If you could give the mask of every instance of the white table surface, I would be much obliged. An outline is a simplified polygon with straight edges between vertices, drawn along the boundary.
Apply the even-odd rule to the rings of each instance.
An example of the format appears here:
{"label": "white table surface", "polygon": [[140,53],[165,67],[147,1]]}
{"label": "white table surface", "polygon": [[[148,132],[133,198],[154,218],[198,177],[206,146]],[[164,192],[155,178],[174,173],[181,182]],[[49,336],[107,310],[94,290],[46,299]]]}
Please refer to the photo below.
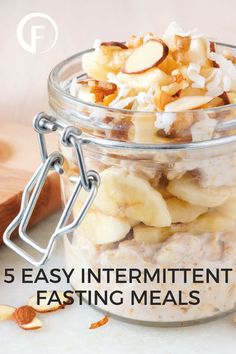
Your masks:
{"label": "white table surface", "polygon": [[[128,324],[113,319],[105,326],[92,331],[88,329],[90,323],[101,319],[102,315],[98,312],[86,305],[73,305],[54,313],[39,316],[43,323],[43,328],[36,331],[24,331],[10,321],[0,322],[0,353],[19,354],[64,353],[75,354],[139,354],[143,353],[156,354],[232,354],[236,352],[236,325],[232,321],[232,315],[211,323],[181,328],[154,328]],[[47,286],[38,284],[22,284],[19,279],[22,268],[32,267],[4,246],[0,251],[0,304],[7,304],[17,306],[24,305],[29,297],[33,295],[38,289],[58,289],[65,290],[70,288],[66,283],[61,283],[56,287],[52,284]],[[46,238],[59,215],[53,215],[32,230],[32,234],[39,239]],[[45,267],[45,272],[54,267],[62,268],[64,263],[62,243],[56,249],[51,260]],[[15,267],[17,278],[13,284],[3,284],[3,272],[6,267]]]}

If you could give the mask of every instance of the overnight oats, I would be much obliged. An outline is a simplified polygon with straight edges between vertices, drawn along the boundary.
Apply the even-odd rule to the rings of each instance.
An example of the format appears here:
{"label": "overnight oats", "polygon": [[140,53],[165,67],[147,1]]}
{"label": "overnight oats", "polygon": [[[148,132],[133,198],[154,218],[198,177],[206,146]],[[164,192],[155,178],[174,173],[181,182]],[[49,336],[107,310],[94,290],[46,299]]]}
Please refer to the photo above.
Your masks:
{"label": "overnight oats", "polygon": [[[175,23],[171,23],[162,37],[149,33],[141,37],[132,35],[126,42],[95,42],[94,49],[78,54],[60,64],[52,71],[49,81],[49,98],[53,116],[69,125],[80,128],[84,135],[94,138],[94,144],[84,145],[84,152],[87,169],[97,171],[101,179],[96,198],[84,219],[71,238],[65,238],[67,268],[76,268],[72,279],[73,289],[115,293],[113,301],[96,303],[99,308],[124,318],[160,324],[165,323],[175,324],[215,317],[233,310],[236,304],[236,281],[234,268],[236,263],[236,144],[234,119],[236,115],[236,59],[233,46],[215,43],[196,31],[186,32]],[[65,158],[62,185],[65,202],[69,197],[80,172],[77,165],[75,152],[61,145],[61,150]],[[72,215],[77,216],[87,197],[87,193],[83,189],[74,207]],[[83,282],[81,270],[91,270],[100,277],[98,281],[94,276],[90,282]]]}

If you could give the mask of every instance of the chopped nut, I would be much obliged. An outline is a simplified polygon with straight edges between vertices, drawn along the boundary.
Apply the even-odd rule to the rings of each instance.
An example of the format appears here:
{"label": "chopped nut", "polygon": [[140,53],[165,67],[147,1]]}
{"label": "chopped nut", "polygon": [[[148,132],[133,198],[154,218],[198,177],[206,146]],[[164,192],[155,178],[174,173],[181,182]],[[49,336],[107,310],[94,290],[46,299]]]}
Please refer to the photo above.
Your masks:
{"label": "chopped nut", "polygon": [[188,51],[190,47],[191,41],[191,37],[189,36],[185,36],[175,35],[174,38],[174,46],[175,50],[184,51]]}
{"label": "chopped nut", "polygon": [[105,96],[102,103],[103,103],[103,105],[107,106],[117,97],[117,93],[115,93]]}
{"label": "chopped nut", "polygon": [[143,37],[138,37],[134,35],[131,35],[128,40],[127,39],[126,46],[129,48],[134,48],[138,47],[143,44]]}
{"label": "chopped nut", "polygon": [[116,92],[117,91],[117,87],[114,83],[110,83],[105,81],[89,80],[87,80],[87,83],[90,88],[90,92],[95,95],[95,101],[96,103],[101,102],[103,102],[104,98]]}
{"label": "chopped nut", "polygon": [[158,38],[151,32],[149,32],[145,34],[143,38],[143,43],[144,43],[150,40],[151,39]]}
{"label": "chopped nut", "polygon": [[95,329],[100,327],[103,326],[108,323],[109,319],[110,318],[106,315],[107,316],[103,316],[105,317],[101,319],[101,320],[91,324],[89,328],[90,329]]}
{"label": "chopped nut", "polygon": [[183,51],[179,51],[177,50],[173,52],[173,58],[177,63],[186,64],[188,63],[188,60],[186,58],[186,53]]}
{"label": "chopped nut", "polygon": [[223,54],[225,58],[229,60],[234,64],[236,64],[236,56],[233,56],[232,53],[224,51]]}
{"label": "chopped nut", "polygon": [[172,82],[180,83],[180,82],[184,80],[184,78],[182,74],[180,72],[179,74],[173,75],[172,78]]}

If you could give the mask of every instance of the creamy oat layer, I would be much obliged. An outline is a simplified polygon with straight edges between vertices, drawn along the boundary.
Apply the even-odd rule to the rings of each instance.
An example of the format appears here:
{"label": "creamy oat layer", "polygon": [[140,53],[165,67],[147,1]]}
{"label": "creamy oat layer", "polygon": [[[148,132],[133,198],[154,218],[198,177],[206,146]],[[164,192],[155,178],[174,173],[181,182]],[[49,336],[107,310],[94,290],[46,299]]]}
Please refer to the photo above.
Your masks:
{"label": "creamy oat layer", "polygon": [[[213,115],[188,113],[183,115],[182,112],[224,106],[236,102],[236,57],[227,50],[220,52],[214,42],[207,39],[196,31],[186,32],[175,23],[171,23],[162,37],[149,33],[141,37],[132,35],[125,43],[96,41],[94,51],[83,55],[82,65],[87,77],[82,80],[74,77],[70,89],[71,94],[78,97],[83,101],[111,108],[124,109],[134,112],[139,111],[155,113],[156,119],[136,117],[131,118],[129,132],[126,139],[137,142],[166,142],[162,140],[155,135],[174,138],[179,137],[181,131],[191,129],[192,140],[204,140],[211,137],[217,122]],[[187,141],[191,138],[187,135]]]}
{"label": "creamy oat layer", "polygon": [[[86,168],[96,170],[100,174],[101,182],[97,196],[90,210],[75,234],[72,246],[67,242],[67,263],[69,267],[112,268],[116,267],[139,268],[198,267],[202,268],[235,267],[236,253],[236,143],[211,148],[179,151],[166,151],[154,150],[150,152],[125,151],[115,152],[108,149],[85,150]],[[202,109],[223,106],[225,110],[236,98],[236,81],[235,58],[229,53],[218,54],[216,45],[195,32],[186,33],[173,22],[161,39],[151,34],[138,38],[133,36],[125,43],[101,43],[96,45],[95,51],[85,54],[83,58],[83,67],[89,78],[80,82],[75,78],[72,83],[71,93],[88,102],[115,108],[126,108],[130,114],[131,124],[126,126],[129,131],[126,139],[130,141],[152,143],[168,141],[173,138],[183,137],[188,140],[205,140],[211,138],[219,115],[212,116]],[[197,306],[172,306],[154,307],[141,305],[132,308],[128,305],[106,309],[122,316],[149,321],[182,321],[208,317],[235,308],[235,279],[229,284],[199,284],[198,289],[201,294],[201,304]],[[65,168],[64,187],[66,195],[70,195],[74,185],[73,181],[79,171],[75,164],[75,159],[69,155]],[[188,294],[194,284],[163,284],[161,289],[176,291],[182,285]],[[74,215],[77,215],[86,199],[86,193],[82,192],[74,208]],[[80,289],[80,278],[73,278],[73,286]],[[101,289],[112,289],[114,286],[103,283]],[[143,287],[150,290],[153,284],[147,284]],[[136,110],[143,111],[141,116],[136,114]],[[156,113],[150,115],[147,111]],[[127,290],[120,285],[124,292]]]}
{"label": "creamy oat layer", "polygon": [[[159,183],[157,177],[152,180],[139,171],[130,172],[125,168],[110,166],[100,172],[101,178],[101,184],[95,201],[75,235],[72,244],[66,241],[66,250],[67,266],[78,270],[82,268],[112,268],[116,267],[131,268],[183,268],[208,268],[212,269],[226,267],[235,268],[236,250],[236,239],[235,235],[236,219],[236,200],[235,196],[236,186],[206,187],[201,187],[197,178],[186,172],[183,177],[168,181],[163,174]],[[124,294],[124,306],[104,306],[105,310],[130,318],[148,321],[177,321],[192,320],[216,315],[234,308],[236,295],[236,280],[234,276],[230,284],[194,284],[190,283],[164,284],[156,286],[152,283],[127,285],[113,284],[83,284],[82,288],[90,290],[97,289],[103,291],[121,290]],[[191,290],[199,290],[201,302],[198,306],[182,306],[174,305],[156,306],[130,305],[130,292],[133,288],[137,292],[144,290],[161,290],[164,295],[169,289],[176,295],[179,290],[183,290],[187,297]],[[74,208],[74,215],[78,215],[87,194],[82,193]],[[74,277],[71,284],[77,289],[81,289],[80,278]],[[69,176],[76,175],[74,170],[69,172]],[[69,187],[69,193],[74,184]]]}
{"label": "creamy oat layer", "polygon": [[[161,244],[145,245],[132,239],[107,246],[95,246],[79,234],[74,237],[74,241],[72,245],[66,239],[66,262],[68,269],[75,268],[75,272],[72,279],[72,284],[75,289],[86,290],[98,290],[102,295],[106,291],[110,292],[117,290],[122,292],[124,300],[123,304],[119,306],[109,304],[105,306],[100,302],[99,307],[110,312],[130,319],[155,322],[169,322],[195,320],[213,316],[232,310],[236,304],[236,289],[235,284],[236,280],[235,273],[230,279],[229,283],[222,282],[218,284],[214,282],[194,284],[188,282],[184,284],[182,279],[177,279],[175,284],[170,283],[156,284],[150,281],[146,283],[118,284],[112,281],[108,284],[105,279],[100,285],[95,282],[82,284],[80,276],[82,268],[92,268],[95,272],[99,268],[137,268],[141,270],[147,268],[152,271],[157,268],[210,268],[212,271],[217,268],[231,268],[235,267],[236,252],[235,247],[235,233],[223,235],[219,233],[211,234],[194,235],[187,233],[182,234],[176,234]],[[131,293],[132,289],[140,296],[144,290],[149,294],[154,290],[160,290],[160,302],[165,297],[167,292],[171,290],[177,302],[179,298],[178,293],[182,291],[182,299],[189,302],[191,290],[199,291],[200,304],[196,305],[187,304],[181,305],[170,304],[160,305],[138,304],[131,305]]]}

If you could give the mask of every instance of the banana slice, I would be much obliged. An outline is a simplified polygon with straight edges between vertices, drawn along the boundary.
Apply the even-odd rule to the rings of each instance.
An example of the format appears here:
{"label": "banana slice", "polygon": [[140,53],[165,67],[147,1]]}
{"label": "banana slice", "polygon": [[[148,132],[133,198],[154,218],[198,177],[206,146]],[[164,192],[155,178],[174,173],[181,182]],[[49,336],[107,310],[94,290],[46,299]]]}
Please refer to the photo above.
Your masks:
{"label": "banana slice", "polygon": [[83,55],[82,60],[82,65],[83,69],[87,74],[90,77],[97,80],[107,80],[107,73],[112,73],[117,74],[123,65],[126,59],[131,52],[130,50],[117,47],[112,47],[100,46],[100,48],[92,52],[87,53]]}
{"label": "banana slice", "polygon": [[220,205],[224,203],[230,196],[230,187],[216,187],[202,188],[199,184],[196,179],[195,179],[189,175],[185,175],[179,179],[175,179],[169,182],[169,184],[167,188],[170,193],[179,198],[192,204],[205,207],[215,207]]}
{"label": "banana slice", "polygon": [[132,118],[133,128],[130,132],[129,136],[132,140],[133,141],[139,143],[154,143],[152,144],[159,143],[168,142],[168,139],[160,137],[157,134],[158,129],[155,126],[156,117],[149,114],[145,115],[146,114],[140,115],[141,114],[135,115]]}
{"label": "banana slice", "polygon": [[130,223],[126,219],[105,215],[100,212],[96,211],[94,212],[89,212],[79,227],[78,232],[84,237],[90,240],[95,244],[105,244],[119,241],[126,237],[131,227]]}
{"label": "banana slice", "polygon": [[227,232],[235,228],[235,223],[233,220],[221,215],[218,211],[211,211],[207,213],[202,215],[194,221],[188,224],[185,224],[181,225],[181,231],[185,232],[189,232],[193,234],[211,233],[214,232]]}
{"label": "banana slice", "polygon": [[167,206],[171,216],[172,222],[173,223],[180,223],[178,222],[184,223],[188,223],[194,220],[202,214],[207,212],[208,208],[203,206],[193,205],[189,203],[174,197],[167,200],[166,199]]}
{"label": "banana slice", "polygon": [[97,209],[108,215],[123,217],[136,220],[150,226],[162,227],[171,225],[171,218],[164,199],[160,193],[153,188],[151,186],[148,182],[132,173],[129,173],[123,169],[112,167],[101,173],[101,183],[94,204]]}
{"label": "banana slice", "polygon": [[[99,211],[95,207],[93,203],[88,213],[78,228],[78,232],[84,237],[90,240],[95,244],[103,244],[115,242],[119,241],[126,237],[126,236],[130,230],[131,226],[137,225],[137,221],[130,219],[115,217],[109,215],[105,215]],[[87,192],[80,193],[80,198],[76,202],[73,209],[73,213],[76,217],[78,215],[87,197]]]}
{"label": "banana slice", "polygon": [[106,80],[107,76],[108,71],[109,72],[105,58],[101,57],[102,59],[100,64],[99,60],[95,52],[90,52],[92,53],[87,53],[83,55],[82,60],[82,65],[83,69],[88,75],[90,77],[97,80]]}
{"label": "banana slice", "polygon": [[133,232],[134,238],[138,243],[153,244],[164,242],[167,238],[173,234],[173,232],[170,228],[166,227],[162,228],[150,227],[140,224],[133,228]]}
{"label": "banana slice", "polygon": [[231,198],[228,200],[223,204],[217,208],[217,211],[222,215],[226,217],[236,221],[236,198]]}

